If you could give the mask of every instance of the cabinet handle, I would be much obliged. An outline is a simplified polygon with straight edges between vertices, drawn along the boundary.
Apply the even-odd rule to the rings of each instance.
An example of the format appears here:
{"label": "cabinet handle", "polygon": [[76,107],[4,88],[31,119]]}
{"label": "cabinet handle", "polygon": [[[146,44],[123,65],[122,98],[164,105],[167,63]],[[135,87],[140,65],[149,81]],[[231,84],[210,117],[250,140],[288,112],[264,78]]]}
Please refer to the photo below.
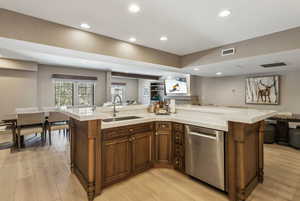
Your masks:
{"label": "cabinet handle", "polygon": [[133,141],[137,138],[134,137],[132,137],[132,141]]}
{"label": "cabinet handle", "polygon": [[134,131],[132,130],[134,129],[129,129],[130,132]]}
{"label": "cabinet handle", "polygon": [[157,132],[154,134],[157,136],[160,134]]}

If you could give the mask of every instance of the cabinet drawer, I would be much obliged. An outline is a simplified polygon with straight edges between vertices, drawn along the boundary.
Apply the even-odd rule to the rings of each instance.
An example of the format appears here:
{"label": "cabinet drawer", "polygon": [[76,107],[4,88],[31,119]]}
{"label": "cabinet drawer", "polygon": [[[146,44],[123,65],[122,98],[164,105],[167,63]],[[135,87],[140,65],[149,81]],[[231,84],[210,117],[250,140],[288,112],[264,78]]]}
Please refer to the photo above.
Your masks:
{"label": "cabinet drawer", "polygon": [[144,124],[140,124],[132,126],[130,126],[128,127],[128,131],[130,134],[141,133],[146,132],[153,131],[153,123],[146,123]]}
{"label": "cabinet drawer", "polygon": [[107,140],[116,138],[123,137],[129,135],[128,130],[127,128],[123,127],[119,128],[107,129],[102,130],[103,140]]}
{"label": "cabinet drawer", "polygon": [[182,124],[177,123],[173,123],[173,131],[177,132],[175,131],[180,132],[184,132],[184,125]]}
{"label": "cabinet drawer", "polygon": [[156,122],[156,130],[159,131],[170,131],[171,129],[171,123],[169,122]]}
{"label": "cabinet drawer", "polygon": [[174,144],[176,144],[183,145],[184,143],[184,134],[180,132],[176,131],[174,133]]}
{"label": "cabinet drawer", "polygon": [[183,146],[181,145],[175,145],[174,148],[174,153],[175,157],[184,157],[185,155],[185,151]]}
{"label": "cabinet drawer", "polygon": [[107,140],[117,138],[126,136],[138,133],[142,133],[146,132],[153,131],[153,123],[146,123],[144,124],[139,124],[131,126],[127,126],[112,128],[102,130],[103,140]]}

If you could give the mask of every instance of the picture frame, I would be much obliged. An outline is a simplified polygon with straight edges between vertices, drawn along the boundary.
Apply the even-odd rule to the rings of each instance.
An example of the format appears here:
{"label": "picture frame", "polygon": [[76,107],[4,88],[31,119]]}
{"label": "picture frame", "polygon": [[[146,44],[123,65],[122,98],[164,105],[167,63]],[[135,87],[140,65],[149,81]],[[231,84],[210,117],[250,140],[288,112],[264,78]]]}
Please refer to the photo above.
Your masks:
{"label": "picture frame", "polygon": [[248,77],[245,81],[245,104],[267,105],[279,105],[280,103],[280,76],[278,75],[270,75],[268,76]]}

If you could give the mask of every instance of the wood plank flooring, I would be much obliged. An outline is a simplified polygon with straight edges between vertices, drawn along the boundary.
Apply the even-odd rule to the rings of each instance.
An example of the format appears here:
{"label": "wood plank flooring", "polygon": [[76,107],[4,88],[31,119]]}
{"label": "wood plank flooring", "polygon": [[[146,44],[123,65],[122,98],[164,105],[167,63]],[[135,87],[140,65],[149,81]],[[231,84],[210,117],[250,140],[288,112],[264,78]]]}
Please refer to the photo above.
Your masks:
{"label": "wood plank flooring", "polygon": [[[75,176],[70,173],[69,166],[69,146],[68,142],[64,136],[56,133],[53,138],[53,146],[31,147],[20,152],[10,153],[10,150],[0,150],[0,201],[87,201],[87,197],[85,192],[78,181]],[[101,196],[98,196],[94,201],[226,201],[227,197],[222,193],[206,185],[201,183],[170,169],[153,169],[125,181],[114,185],[104,190]],[[248,199],[248,201],[300,201],[300,152],[291,148],[277,145],[265,145],[265,180],[264,184],[260,184]]]}

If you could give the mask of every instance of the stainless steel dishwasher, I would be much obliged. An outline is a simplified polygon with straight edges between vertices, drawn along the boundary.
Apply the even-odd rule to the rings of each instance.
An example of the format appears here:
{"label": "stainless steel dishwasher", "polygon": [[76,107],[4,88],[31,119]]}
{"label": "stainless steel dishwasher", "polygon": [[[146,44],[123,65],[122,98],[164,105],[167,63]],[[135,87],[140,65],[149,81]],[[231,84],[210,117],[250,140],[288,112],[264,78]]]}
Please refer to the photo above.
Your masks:
{"label": "stainless steel dishwasher", "polygon": [[224,152],[224,132],[216,130],[194,126],[186,125],[185,127],[186,131],[185,136],[185,144],[186,148],[185,155],[185,161],[186,173],[191,176],[196,178],[213,186],[224,191],[225,189],[225,175]]}

